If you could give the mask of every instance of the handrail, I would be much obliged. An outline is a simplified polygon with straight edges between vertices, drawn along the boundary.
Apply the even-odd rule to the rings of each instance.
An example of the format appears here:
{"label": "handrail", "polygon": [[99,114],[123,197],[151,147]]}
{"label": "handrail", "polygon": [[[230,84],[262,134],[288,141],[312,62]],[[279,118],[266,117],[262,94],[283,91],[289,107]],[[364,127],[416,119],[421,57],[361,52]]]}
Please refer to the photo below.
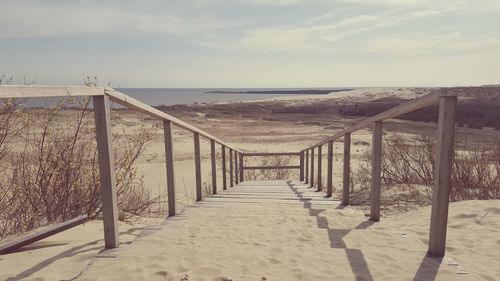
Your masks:
{"label": "handrail", "polygon": [[[465,88],[441,88],[419,98],[407,102],[356,123],[325,139],[302,150],[301,154],[305,154],[306,165],[301,168],[301,174],[305,170],[305,183],[309,183],[312,188],[317,176],[317,187],[320,192],[322,177],[321,173],[322,167],[322,146],[328,143],[328,164],[327,197],[332,197],[333,142],[340,138],[344,137],[344,154],[342,195],[342,205],[349,205],[350,181],[351,133],[372,125],[371,164],[370,218],[370,220],[377,222],[380,218],[381,177],[382,169],[383,139],[383,121],[439,103],[439,116],[437,132],[438,139],[435,163],[430,230],[428,254],[436,256],[443,256],[445,251],[448,208],[451,176],[455,129],[457,97],[466,96],[473,87]],[[315,175],[315,148],[318,152],[317,163],[317,175]]]}
{"label": "handrail", "polygon": [[110,100],[119,104],[136,110],[142,113],[161,120],[165,121],[169,121],[178,127],[182,128],[186,130],[194,133],[198,133],[202,136],[214,141],[218,143],[234,150],[241,153],[242,151],[234,148],[230,146],[226,143],[212,135],[185,122],[164,112],[150,106],[138,100],[124,94],[111,88],[105,88],[104,91],[105,95],[109,96]]}
{"label": "handrail", "polygon": [[[402,104],[352,125],[328,138],[297,152],[257,153],[244,153],[229,146],[210,134],[187,123],[141,102],[111,88],[95,87],[22,86],[0,86],[0,98],[52,97],[59,96],[92,96],[94,104],[94,115],[96,123],[96,135],[98,151],[102,198],[105,241],[106,248],[114,248],[118,246],[118,238],[116,188],[111,140],[110,101],[112,101],[163,121],[167,172],[167,189],[169,196],[169,215],[175,215],[175,192],[172,135],[171,124],[194,133],[195,159],[197,201],[202,200],[200,143],[198,137],[203,136],[209,139],[211,144],[212,181],[215,194],[216,188],[215,142],[221,144],[222,160],[223,189],[226,189],[226,147],[229,151],[229,158],[231,185],[233,187],[233,175],[237,182],[243,180],[243,170],[250,169],[298,168],[300,172],[300,180],[308,184],[310,167],[310,186],[314,186],[315,156],[314,152],[317,147],[317,168],[318,190],[321,190],[322,146],[328,143],[328,171],[327,196],[332,197],[332,189],[333,141],[344,137],[344,160],[343,171],[342,204],[349,204],[350,151],[351,133],[372,125],[372,159],[370,205],[370,219],[377,222],[380,217],[380,205],[383,121],[435,104],[439,102],[439,116],[437,134],[438,138],[435,164],[429,244],[429,254],[443,257],[445,249],[449,194],[455,131],[457,97],[464,95],[476,87],[450,88],[441,88],[419,98]],[[256,166],[244,167],[244,156],[273,156],[300,156],[300,166],[280,166],[268,167]]]}
{"label": "handrail", "polygon": [[254,157],[261,156],[265,157],[270,156],[300,156],[300,152],[269,152],[255,153],[251,152],[253,153],[244,153],[244,156],[250,156]]}
{"label": "handrail", "polygon": [[194,133],[198,133],[202,136],[241,153],[242,151],[234,148],[216,137],[198,128],[168,114],[154,108],[144,103],[111,88],[98,86],[94,87],[80,86],[59,86],[37,85],[0,85],[0,98],[24,98],[63,97],[94,96],[100,96],[107,95],[112,101],[140,112],[160,120],[169,121],[178,127]]}
{"label": "handrail", "polygon": [[302,150],[303,151],[318,147],[328,143],[329,141],[333,141],[342,137],[348,133],[352,133],[359,130],[369,126],[376,122],[382,121],[400,116],[401,115],[414,111],[433,104],[437,103],[439,99],[442,94],[438,93],[431,93],[411,101],[402,104],[394,107],[388,110],[371,117],[369,117],[344,129],[330,137],[327,138],[321,141]]}
{"label": "handrail", "polygon": [[0,98],[31,98],[54,97],[66,97],[89,96],[104,96],[104,88],[102,87],[69,86],[56,86],[34,85],[0,85]]}
{"label": "handrail", "polygon": [[375,122],[380,122],[406,114],[439,102],[440,97],[456,97],[465,96],[468,90],[481,87],[452,87],[450,88],[440,88],[435,90],[430,93],[418,98],[399,105],[373,116],[364,119],[359,122],[354,124],[327,138],[300,151],[302,152],[327,144],[328,142],[336,140],[345,136],[346,134],[355,132],[371,125]]}
{"label": "handrail", "polygon": [[[240,153],[240,180],[243,181],[244,177],[244,170],[270,170],[291,169],[299,169],[299,176],[300,182],[304,180],[304,152],[263,152],[261,153],[253,152],[251,153]],[[267,157],[269,156],[299,156],[300,165],[286,165],[264,166],[244,166],[244,157]]]}
{"label": "handrail", "polygon": [[[217,193],[216,169],[216,155],[215,142],[221,144],[222,160],[223,189],[226,190],[226,147],[229,153],[231,168],[230,176],[231,180],[231,186],[233,186],[233,178],[232,161],[234,156],[235,164],[242,162],[242,151],[234,148],[212,135],[194,126],[139,101],[111,88],[76,86],[47,86],[31,85],[27,86],[3,85],[0,88],[0,99],[19,98],[76,97],[83,96],[92,97],[93,102],[96,133],[97,152],[99,165],[99,174],[101,186],[101,195],[105,248],[116,248],[119,244],[118,213],[115,172],[113,156],[111,128],[111,118],[110,103],[114,102],[131,109],[163,121],[166,170],[166,186],[168,197],[168,215],[172,216],[176,214],[175,204],[176,200],[175,193],[174,153],[172,127],[174,125],[193,133],[194,149],[196,199],[198,201],[203,199],[202,187],[200,135],[210,140],[212,188],[213,192]],[[243,169],[238,169],[241,165],[235,166],[236,178],[236,184],[243,175]]]}

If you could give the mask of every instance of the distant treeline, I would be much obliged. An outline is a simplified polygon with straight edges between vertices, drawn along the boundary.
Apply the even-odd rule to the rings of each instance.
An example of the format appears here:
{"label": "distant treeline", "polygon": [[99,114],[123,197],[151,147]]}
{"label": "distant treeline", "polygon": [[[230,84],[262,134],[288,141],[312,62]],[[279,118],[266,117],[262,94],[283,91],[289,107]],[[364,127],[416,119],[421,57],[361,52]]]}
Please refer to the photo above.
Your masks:
{"label": "distant treeline", "polygon": [[[480,100],[469,101],[459,100],[457,108],[457,124],[461,127],[478,128],[491,127],[500,130],[500,101],[496,100],[478,101]],[[376,101],[363,103],[345,104],[339,106],[339,114],[346,116],[365,116],[367,117],[375,115],[405,102],[405,100],[394,100],[390,101]],[[439,105],[434,105],[397,117],[400,119],[425,122],[436,122],[438,118]]]}

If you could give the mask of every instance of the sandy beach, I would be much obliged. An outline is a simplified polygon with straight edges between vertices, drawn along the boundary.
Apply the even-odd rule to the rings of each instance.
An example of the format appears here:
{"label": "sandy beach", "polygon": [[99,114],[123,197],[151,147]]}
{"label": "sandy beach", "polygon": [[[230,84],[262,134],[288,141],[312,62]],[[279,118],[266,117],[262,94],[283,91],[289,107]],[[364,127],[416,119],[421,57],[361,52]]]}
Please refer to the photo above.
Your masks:
{"label": "sandy beach", "polygon": [[[442,262],[425,257],[427,244],[430,212],[429,206],[403,213],[386,211],[380,223],[366,225],[366,206],[354,206],[341,209],[338,201],[342,179],[342,142],[334,142],[334,200],[322,202],[324,194],[314,192],[296,181],[293,186],[320,204],[307,209],[300,200],[295,204],[284,204],[282,199],[264,200],[263,205],[235,203],[221,209],[209,205],[218,198],[207,199],[207,206],[195,202],[193,151],[192,134],[174,127],[174,139],[177,205],[179,216],[164,221],[163,217],[141,218],[134,224],[120,223],[120,249],[103,252],[103,229],[101,221],[92,221],[21,249],[15,253],[0,257],[0,280],[7,280],[205,280],[338,280],[494,280],[499,276],[500,244],[498,237],[500,226],[499,200],[469,201],[457,202],[450,205],[449,235],[447,253]],[[428,93],[431,89],[413,88],[376,88],[305,97],[296,96],[246,102],[199,105],[195,107],[180,106],[167,112],[216,136],[239,148],[249,151],[295,152],[334,133],[344,127],[361,119],[334,115],[329,112],[294,114],[283,114],[278,110],[329,103],[357,103],[389,98],[412,99]],[[155,132],[153,140],[138,160],[138,172],[144,176],[144,186],[155,195],[164,194],[166,182],[163,132],[160,126]],[[117,110],[112,113],[113,131],[132,133],[144,124],[161,125],[160,123],[128,110]],[[353,134],[351,166],[356,172],[361,157],[370,148],[372,131],[365,129]],[[387,122],[387,134],[397,131],[411,139],[420,131],[435,128],[433,124],[396,120]],[[203,184],[208,192],[210,184],[210,144],[203,138],[201,143]],[[485,135],[500,137],[496,130],[459,129],[457,133],[479,138]],[[278,197],[298,199],[288,188],[277,187]],[[249,189],[244,183],[221,194],[227,196]],[[220,163],[218,163],[217,179],[220,187],[222,179]],[[273,187],[263,185],[262,192],[271,192]],[[292,173],[290,178],[298,180],[298,173]],[[290,164],[298,164],[298,159],[292,159]],[[418,125],[410,128],[407,124]],[[326,170],[326,157],[323,166]]]}

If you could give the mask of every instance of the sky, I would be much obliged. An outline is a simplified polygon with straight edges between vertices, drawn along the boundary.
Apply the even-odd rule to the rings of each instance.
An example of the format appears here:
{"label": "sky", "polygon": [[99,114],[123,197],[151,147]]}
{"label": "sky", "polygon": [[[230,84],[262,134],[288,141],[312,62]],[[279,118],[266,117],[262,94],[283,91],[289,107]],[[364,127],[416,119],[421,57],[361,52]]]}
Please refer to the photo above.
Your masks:
{"label": "sky", "polygon": [[304,87],[466,86],[500,83],[500,0],[211,0],[128,0],[116,1],[94,0],[0,0],[0,73],[15,77],[15,83],[23,83],[23,77],[41,84],[82,85],[83,75],[96,75],[100,84],[109,84],[114,87],[215,87]]}

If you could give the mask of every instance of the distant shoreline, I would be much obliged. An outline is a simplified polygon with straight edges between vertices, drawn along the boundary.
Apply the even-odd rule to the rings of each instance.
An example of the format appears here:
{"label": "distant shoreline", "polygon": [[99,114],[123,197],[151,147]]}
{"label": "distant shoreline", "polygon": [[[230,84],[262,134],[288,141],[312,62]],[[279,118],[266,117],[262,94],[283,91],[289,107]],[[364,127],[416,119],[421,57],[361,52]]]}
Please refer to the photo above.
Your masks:
{"label": "distant shoreline", "polygon": [[264,94],[281,95],[279,94],[286,95],[326,95],[333,92],[350,91],[355,90],[350,88],[345,89],[331,89],[323,90],[325,89],[303,90],[260,90],[238,91],[224,91],[222,90],[206,91],[202,93],[209,94]]}

